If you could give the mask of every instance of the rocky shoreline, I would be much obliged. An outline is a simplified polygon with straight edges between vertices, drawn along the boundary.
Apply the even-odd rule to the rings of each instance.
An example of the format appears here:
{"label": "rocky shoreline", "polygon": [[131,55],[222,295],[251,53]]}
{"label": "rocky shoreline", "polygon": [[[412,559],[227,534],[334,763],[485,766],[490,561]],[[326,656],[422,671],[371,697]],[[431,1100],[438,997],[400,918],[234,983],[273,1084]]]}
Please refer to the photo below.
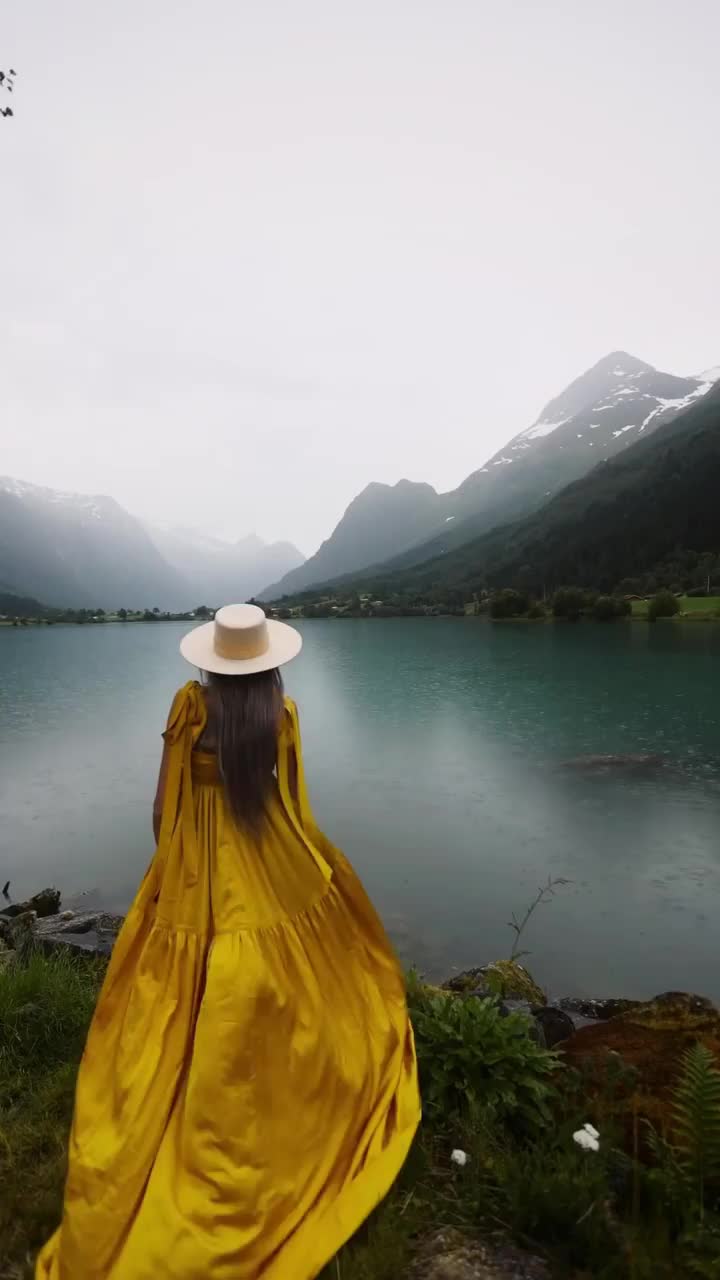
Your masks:
{"label": "rocky shoreline", "polygon": [[[597,999],[570,997],[549,1000],[527,970],[514,960],[501,960],[455,974],[437,989],[465,998],[497,1000],[502,1014],[522,1013],[529,1018],[530,1035],[549,1050],[580,1040],[592,1051],[623,1039],[618,1029],[634,1027],[632,1039],[637,1040],[638,1027],[643,1027],[649,1053],[654,1031],[663,1031],[665,1040],[710,1035],[720,1043],[720,1013],[706,997],[680,992],[665,992],[647,1001],[614,997]],[[50,887],[21,902],[0,907],[0,969],[33,947],[47,954],[60,950],[86,957],[109,957],[124,917],[101,910],[62,910],[60,890]]]}
{"label": "rocky shoreline", "polygon": [[[623,1204],[631,1165],[637,1180],[655,1158],[647,1134],[670,1134],[677,1115],[677,1092],[691,1049],[702,1044],[720,1069],[720,1013],[709,1000],[692,994],[668,992],[649,1000],[564,998],[550,1002],[527,969],[516,960],[501,960],[455,974],[439,987],[408,979],[409,1000],[421,1059],[435,1032],[420,1031],[428,1014],[443,1038],[445,1017],[453,1028],[474,1023],[463,1015],[489,1012],[459,1007],[459,1002],[494,1000],[501,1018],[509,1018],[505,1047],[521,1068],[538,1050],[522,1042],[528,1036],[552,1055],[568,1113],[593,1134],[592,1158],[612,1163],[612,1178],[599,1171],[593,1183],[592,1165],[572,1165],[573,1153],[557,1147],[548,1152],[548,1135],[518,1153],[513,1144],[512,1125],[482,1131],[482,1140],[450,1110],[442,1119],[442,1144],[434,1150],[432,1168],[424,1174],[436,1185],[462,1197],[466,1181],[471,1200],[474,1174],[482,1157],[490,1160],[496,1194],[512,1196],[520,1168],[532,1156],[547,1181],[547,1195],[568,1194],[562,1169],[572,1169],[573,1179],[592,1179],[577,1191],[566,1227],[581,1254],[596,1246],[582,1235],[581,1226],[593,1213],[615,1233],[604,1241],[608,1250],[631,1226],[621,1226],[615,1202]],[[110,954],[124,917],[99,910],[63,910],[60,891],[50,887],[24,901],[0,907],[0,975],[9,981],[39,969],[40,990],[48,978],[49,999],[58,1000],[57,983],[81,979],[89,992],[82,1022],[89,1020],[103,971],[102,959]],[[554,1242],[544,1255],[542,1233],[527,1232],[520,1205],[516,1224],[496,1229],[493,1219],[480,1225],[466,1215],[451,1226],[437,1214],[408,1246],[410,1261],[398,1275],[415,1280],[551,1280]],[[453,1069],[471,1082],[509,1069],[470,1035]],[[399,1250],[405,1249],[402,1221],[418,1189],[413,1183],[398,1191],[389,1230],[397,1233]],[[58,972],[56,964],[25,965],[34,953],[49,957],[61,953],[78,957],[78,963]],[[44,1065],[35,1062],[35,1040],[27,1057],[43,1080]],[[35,1018],[39,1006],[32,1002],[20,1009],[18,1027],[28,1009]],[[449,1145],[464,1147],[448,1157]],[[27,1122],[17,1132],[27,1136]]]}
{"label": "rocky shoreline", "polygon": [[61,892],[50,886],[21,903],[10,903],[0,909],[0,969],[12,963],[16,956],[23,954],[34,947],[46,953],[62,950],[87,956],[109,956],[124,918],[99,910],[81,911],[61,909]]}

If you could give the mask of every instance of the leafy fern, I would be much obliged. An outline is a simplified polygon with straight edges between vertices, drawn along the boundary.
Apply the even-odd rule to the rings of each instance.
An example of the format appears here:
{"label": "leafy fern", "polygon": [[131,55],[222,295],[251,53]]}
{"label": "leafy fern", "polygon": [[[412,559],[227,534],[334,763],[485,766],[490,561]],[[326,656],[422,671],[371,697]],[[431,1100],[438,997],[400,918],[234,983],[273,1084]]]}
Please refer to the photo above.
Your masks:
{"label": "leafy fern", "polygon": [[712,1054],[704,1045],[698,1044],[687,1052],[683,1061],[683,1076],[675,1092],[672,1110],[675,1135],[674,1145],[680,1167],[696,1191],[702,1221],[707,1189],[720,1179],[720,1074]]}

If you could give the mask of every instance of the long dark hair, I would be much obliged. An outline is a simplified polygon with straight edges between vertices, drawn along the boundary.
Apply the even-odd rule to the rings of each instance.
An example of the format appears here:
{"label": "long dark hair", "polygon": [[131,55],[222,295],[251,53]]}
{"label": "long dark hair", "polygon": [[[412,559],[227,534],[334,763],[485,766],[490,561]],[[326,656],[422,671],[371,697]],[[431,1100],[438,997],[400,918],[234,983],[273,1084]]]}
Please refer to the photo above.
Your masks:
{"label": "long dark hair", "polygon": [[277,756],[277,739],[283,704],[283,682],[279,670],[273,669],[262,673],[238,676],[207,673],[208,711],[211,729],[215,729],[219,770],[223,781],[227,803],[237,824],[257,834],[264,818]]}

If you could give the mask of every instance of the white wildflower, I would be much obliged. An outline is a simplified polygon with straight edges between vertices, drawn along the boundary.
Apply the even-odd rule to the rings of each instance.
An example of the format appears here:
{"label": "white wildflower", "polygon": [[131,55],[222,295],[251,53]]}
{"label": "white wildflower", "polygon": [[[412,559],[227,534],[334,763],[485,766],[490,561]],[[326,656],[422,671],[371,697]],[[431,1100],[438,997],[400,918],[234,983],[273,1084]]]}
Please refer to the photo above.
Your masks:
{"label": "white wildflower", "polygon": [[451,1154],[451,1162],[463,1168],[468,1162],[469,1157],[467,1153],[460,1149],[454,1149]]}
{"label": "white wildflower", "polygon": [[587,1123],[582,1128],[573,1134],[573,1141],[584,1150],[598,1152],[600,1148],[599,1138],[600,1136],[596,1128],[591,1124]]}

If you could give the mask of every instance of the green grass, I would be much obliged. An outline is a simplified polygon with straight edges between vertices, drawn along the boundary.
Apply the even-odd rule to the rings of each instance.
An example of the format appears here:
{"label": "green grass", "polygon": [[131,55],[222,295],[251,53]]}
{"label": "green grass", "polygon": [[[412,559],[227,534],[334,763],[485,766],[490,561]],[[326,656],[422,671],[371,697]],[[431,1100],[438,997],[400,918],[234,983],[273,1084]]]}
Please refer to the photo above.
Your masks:
{"label": "green grass", "polygon": [[693,615],[704,613],[705,614],[720,614],[720,596],[713,596],[693,597],[683,596],[680,602],[682,613]]}
{"label": "green grass", "polygon": [[[685,617],[695,620],[720,620],[720,596],[712,596],[694,597],[684,596],[679,599],[680,609],[680,618]],[[632,600],[632,617],[641,619],[646,618],[648,609],[648,600]]]}
{"label": "green grass", "polygon": [[[690,1275],[720,1280],[720,1182],[707,1158],[707,1135],[714,1132],[720,1153],[720,1076],[715,1077],[711,1054],[700,1086],[687,1085],[692,1143],[701,1146],[705,1171],[699,1205],[697,1179],[685,1180],[680,1157],[667,1147],[666,1169],[648,1170],[622,1152],[624,1068],[616,1063],[599,1093],[596,1067],[591,1101],[589,1081],[536,1047],[516,1019],[500,1018],[492,1004],[439,994],[412,978],[408,989],[427,1113],[406,1165],[387,1199],[324,1272],[321,1280],[402,1280],[430,1236],[449,1227],[486,1241],[499,1232],[548,1260],[551,1275],[559,1280],[677,1280]],[[104,969],[101,963],[35,955],[25,966],[0,971],[0,1280],[31,1280],[33,1257],[59,1221],[76,1071]],[[573,1141],[573,1131],[592,1119],[601,1131],[600,1153],[585,1153]],[[464,1169],[451,1164],[450,1152],[460,1146],[471,1157]]]}
{"label": "green grass", "polygon": [[0,1206],[0,1280],[13,1280],[32,1275],[30,1259],[56,1227],[61,1210],[68,1132],[71,1119],[76,1072],[102,976],[102,964],[59,957],[49,960],[37,954],[27,964],[0,971]]}

